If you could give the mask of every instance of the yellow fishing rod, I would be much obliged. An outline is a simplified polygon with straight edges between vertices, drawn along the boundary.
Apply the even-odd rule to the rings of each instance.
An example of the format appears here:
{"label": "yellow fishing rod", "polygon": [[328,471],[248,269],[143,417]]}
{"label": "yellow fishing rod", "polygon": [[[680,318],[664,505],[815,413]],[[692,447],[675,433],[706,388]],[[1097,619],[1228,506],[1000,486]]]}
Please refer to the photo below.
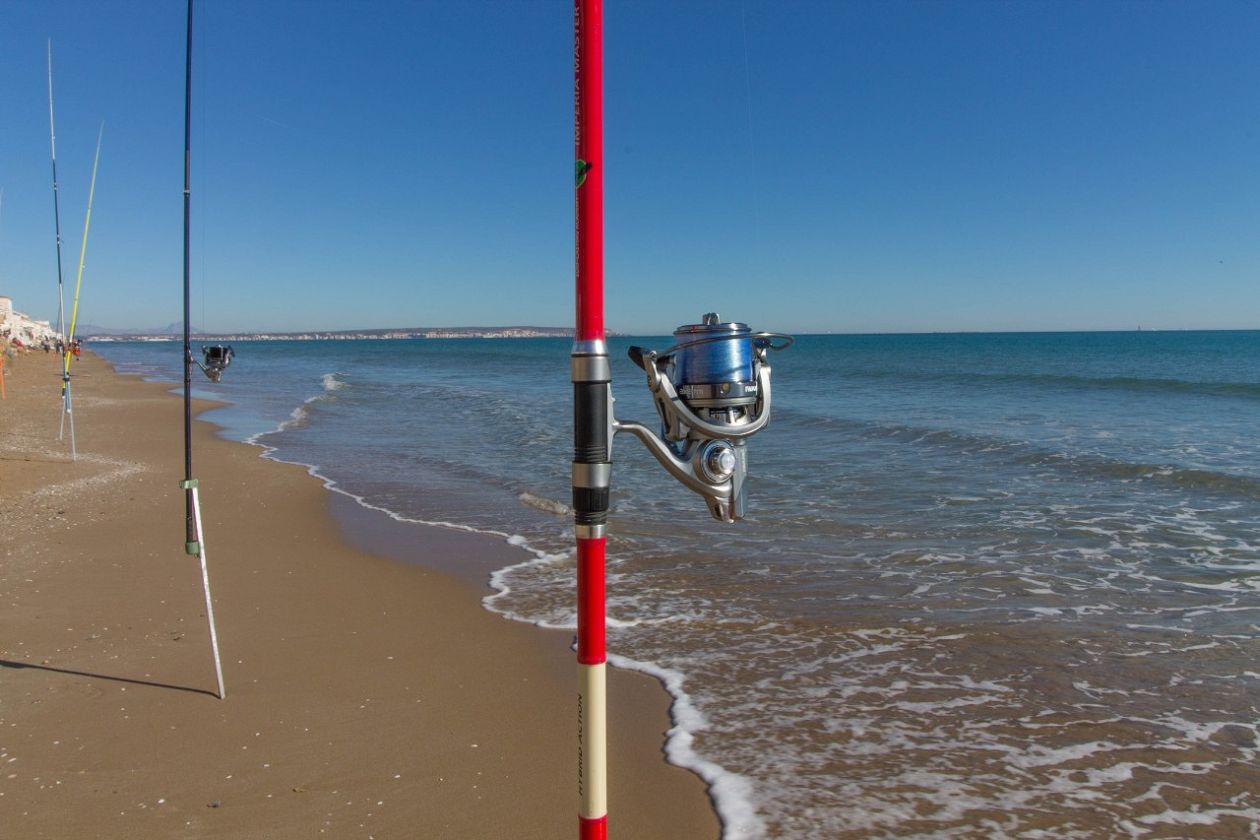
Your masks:
{"label": "yellow fishing rod", "polygon": [[77,455],[72,408],[70,368],[72,357],[72,348],[77,321],[77,313],[85,262],[86,249],[90,224],[95,183],[97,175],[104,123],[102,121],[98,134],[98,139],[92,172],[78,269],[72,307],[72,314],[69,331],[65,339],[63,349],[63,398],[64,402],[63,427],[65,418],[69,418],[70,433],[72,452],[72,460],[77,460]]}

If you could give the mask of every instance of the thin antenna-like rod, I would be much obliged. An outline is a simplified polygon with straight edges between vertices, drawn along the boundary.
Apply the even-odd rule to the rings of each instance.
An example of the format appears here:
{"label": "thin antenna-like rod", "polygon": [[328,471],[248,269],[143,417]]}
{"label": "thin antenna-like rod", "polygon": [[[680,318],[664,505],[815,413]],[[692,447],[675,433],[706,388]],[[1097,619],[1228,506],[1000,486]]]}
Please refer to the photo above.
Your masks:
{"label": "thin antenna-like rod", "polygon": [[66,339],[66,294],[63,290],[62,273],[62,210],[57,188],[57,126],[53,120],[53,38],[48,38],[48,149],[53,161],[53,224],[57,234],[57,333]]}
{"label": "thin antenna-like rod", "polygon": [[[54,202],[55,237],[57,263],[58,301],[58,325],[57,330],[63,346],[63,351],[68,351],[65,326],[64,290],[59,213],[59,187],[56,169],[55,140],[55,127],[53,95],[51,39],[48,39],[47,50],[50,131],[50,153]],[[70,416],[72,435],[72,458],[76,457],[73,440],[73,423],[69,373],[67,364],[63,373],[61,395],[63,404],[60,420],[58,440],[64,440],[66,420]]]}
{"label": "thin antenna-like rod", "polygon": [[[191,388],[190,277],[190,233],[191,219],[190,196],[191,120],[193,24],[193,0],[188,0],[186,42],[186,75],[183,215],[183,370],[184,380],[183,403],[184,417],[185,481],[189,483],[192,479]],[[189,488],[186,493],[186,542],[190,544],[198,542],[198,532],[194,519],[193,491]]]}
{"label": "thin antenna-like rod", "polygon": [[83,275],[90,222],[104,123],[102,122],[99,130],[93,166],[78,268],[69,331],[66,337],[63,358],[63,385],[65,396],[65,408],[64,415],[69,417],[70,432],[72,452],[72,460],[77,460],[77,451],[76,447],[70,383],[70,370],[72,355],[72,347],[77,321],[77,314]]}

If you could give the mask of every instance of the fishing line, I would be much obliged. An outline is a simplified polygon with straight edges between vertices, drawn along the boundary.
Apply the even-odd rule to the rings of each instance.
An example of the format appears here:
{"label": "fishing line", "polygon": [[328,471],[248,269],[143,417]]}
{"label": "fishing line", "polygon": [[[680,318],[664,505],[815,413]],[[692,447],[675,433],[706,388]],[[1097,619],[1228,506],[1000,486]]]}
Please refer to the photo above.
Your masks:
{"label": "fishing line", "polygon": [[[200,219],[201,301],[202,331],[207,333],[206,304],[206,288],[208,284],[206,269],[206,214],[204,210]],[[199,90],[200,120],[200,147],[204,157],[206,148],[206,74],[204,66],[198,78]],[[206,42],[206,20],[208,16],[208,9],[203,8],[202,16],[203,24],[198,31],[201,55],[207,55]],[[207,168],[204,162],[201,166],[202,173],[201,188],[204,194],[208,183],[205,174]],[[203,195],[203,207],[207,202]]]}
{"label": "fishing line", "polygon": [[743,63],[745,87],[746,122],[746,133],[749,161],[749,185],[751,192],[750,202],[752,231],[749,239],[750,257],[755,257],[759,249],[760,220],[761,216],[757,186],[757,176],[759,171],[753,129],[754,124],[751,88],[751,80],[748,41],[746,6],[746,0],[741,0],[741,27],[743,51]]}

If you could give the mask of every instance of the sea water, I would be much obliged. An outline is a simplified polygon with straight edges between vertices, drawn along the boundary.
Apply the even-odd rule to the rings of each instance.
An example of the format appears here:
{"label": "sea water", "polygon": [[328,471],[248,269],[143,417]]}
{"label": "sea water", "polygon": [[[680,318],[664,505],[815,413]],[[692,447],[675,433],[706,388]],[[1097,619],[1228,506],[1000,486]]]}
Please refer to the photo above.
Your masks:
{"label": "sea water", "polygon": [[[701,500],[666,476],[635,439],[616,440],[608,550],[609,648],[615,663],[657,674],[677,699],[666,754],[708,780],[728,837],[1227,837],[1260,831],[1260,332],[1138,332],[1134,333],[802,336],[791,350],[774,355],[774,420],[750,445],[749,515],[736,526],[712,522]],[[207,415],[231,438],[259,443],[274,458],[311,465],[337,488],[403,519],[484,530],[521,545],[521,562],[494,574],[484,606],[506,617],[552,627],[574,627],[574,559],[569,491],[572,430],[567,339],[235,342],[236,359],[220,386],[202,382],[196,393],[231,403]],[[611,340],[617,417],[656,423],[641,372],[624,358],[629,343],[665,347],[666,338]],[[180,350],[176,343],[93,345],[121,370],[177,381]]]}

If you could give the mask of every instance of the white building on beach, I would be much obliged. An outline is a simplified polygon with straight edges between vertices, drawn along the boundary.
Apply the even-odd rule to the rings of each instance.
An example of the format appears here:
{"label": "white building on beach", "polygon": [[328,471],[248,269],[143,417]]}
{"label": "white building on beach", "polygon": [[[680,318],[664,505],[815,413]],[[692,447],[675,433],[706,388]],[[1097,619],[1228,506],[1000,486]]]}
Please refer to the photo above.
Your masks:
{"label": "white building on beach", "polygon": [[38,345],[45,341],[56,342],[57,333],[46,320],[36,320],[14,309],[12,299],[0,294],[0,335],[9,338],[16,338],[25,344]]}

